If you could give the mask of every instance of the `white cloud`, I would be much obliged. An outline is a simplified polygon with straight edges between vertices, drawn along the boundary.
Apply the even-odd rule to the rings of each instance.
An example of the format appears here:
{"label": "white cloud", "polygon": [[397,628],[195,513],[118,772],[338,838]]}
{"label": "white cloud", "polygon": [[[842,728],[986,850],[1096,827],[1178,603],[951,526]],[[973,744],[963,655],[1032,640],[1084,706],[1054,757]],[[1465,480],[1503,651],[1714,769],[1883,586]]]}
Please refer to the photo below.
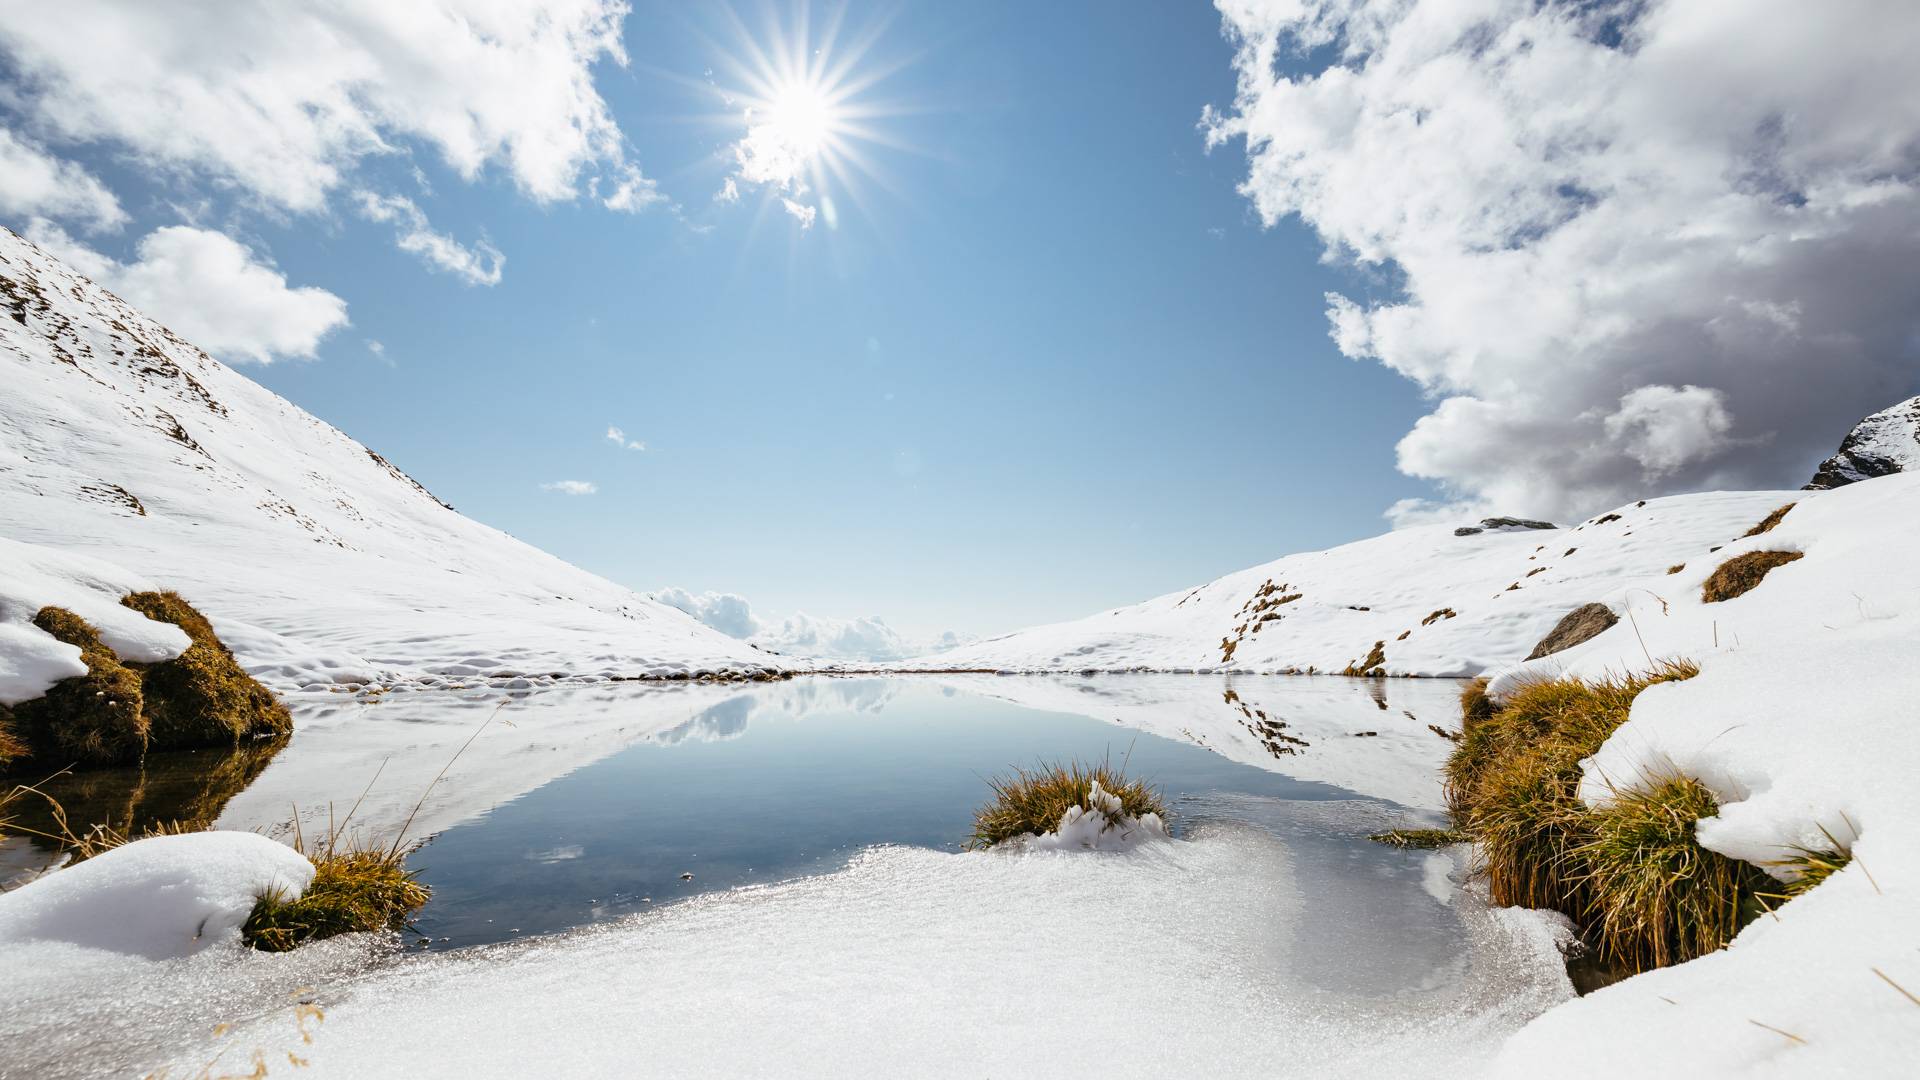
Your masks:
{"label": "white cloud", "polygon": [[803,204],[782,195],[780,201],[785,211],[797,220],[803,230],[811,228],[816,218],[817,211],[814,206]]}
{"label": "white cloud", "polygon": [[655,205],[668,202],[666,196],[660,192],[655,181],[644,176],[638,168],[630,164],[624,164],[614,171],[611,188],[608,194],[601,198],[602,205],[612,210],[636,213]]}
{"label": "white cloud", "polygon": [[844,618],[822,617],[799,613],[779,618],[763,618],[755,614],[749,601],[735,593],[696,593],[675,586],[651,593],[653,598],[683,611],[720,632],[777,653],[849,661],[886,661],[930,654],[955,647],[974,639],[949,630],[931,641],[908,639],[877,617]]}
{"label": "white cloud", "polygon": [[1915,390],[1920,357],[1920,80],[1912,76],[1920,29],[1903,4],[1868,0],[1606,0],[1579,4],[1508,0],[1220,0],[1226,28],[1237,44],[1238,91],[1231,108],[1203,117],[1210,144],[1243,138],[1250,170],[1241,189],[1267,225],[1296,214],[1320,234],[1329,255],[1403,287],[1387,299],[1328,298],[1333,339],[1346,356],[1380,360],[1439,399],[1398,447],[1402,470],[1437,481],[1448,497],[1501,512],[1566,517],[1660,490],[1795,484],[1857,418]]}
{"label": "white cloud", "polygon": [[738,185],[734,177],[728,176],[722,186],[714,195],[714,201],[724,203],[737,203],[740,197]]}
{"label": "white cloud", "polygon": [[539,484],[542,490],[560,493],[571,496],[583,496],[596,494],[598,490],[597,485],[591,481],[571,480],[560,480]]}
{"label": "white cloud", "polygon": [[57,158],[0,126],[0,214],[19,220],[37,217],[61,219],[91,232],[119,229],[128,220],[117,199],[98,179],[77,164]]}
{"label": "white cloud", "polygon": [[605,438],[616,446],[635,451],[643,451],[648,448],[644,442],[629,439],[621,428],[610,425],[607,429]]}
{"label": "white cloud", "polygon": [[430,266],[455,275],[471,285],[495,285],[501,280],[505,257],[497,248],[483,240],[470,249],[446,234],[434,231],[424,212],[408,198],[397,194],[382,196],[363,190],[354,193],[353,200],[360,214],[369,220],[395,226],[396,244],[401,250],[419,257]]}
{"label": "white cloud", "polygon": [[295,211],[317,211],[364,157],[402,152],[409,140],[426,144],[465,179],[498,166],[531,198],[548,203],[576,198],[583,178],[605,177],[614,190],[605,201],[617,209],[638,208],[648,187],[627,157],[625,142],[593,82],[592,66],[599,61],[627,62],[619,32],[628,7],[616,0],[551,0],[537,5],[486,0],[444,0],[433,4],[358,0],[263,5],[240,0],[171,5],[132,0],[71,0],[58,4],[22,4],[0,24],[0,48],[11,57],[20,83],[16,101],[48,135],[71,141],[117,143],[139,160],[239,186],[272,204]]}
{"label": "white cloud", "polygon": [[281,272],[223,233],[183,225],[156,229],[138,242],[135,261],[123,264],[78,243],[53,224],[39,220],[27,232],[31,240],[196,345],[226,360],[265,363],[288,358],[312,358],[325,336],[349,324],[344,299],[317,287],[290,287]]}

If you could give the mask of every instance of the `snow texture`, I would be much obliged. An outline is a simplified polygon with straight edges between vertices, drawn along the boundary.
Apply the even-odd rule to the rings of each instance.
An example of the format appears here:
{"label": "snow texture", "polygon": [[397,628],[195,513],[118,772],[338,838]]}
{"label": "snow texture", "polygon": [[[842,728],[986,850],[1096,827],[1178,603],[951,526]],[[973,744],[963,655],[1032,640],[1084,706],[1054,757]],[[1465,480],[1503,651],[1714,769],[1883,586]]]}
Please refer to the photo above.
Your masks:
{"label": "snow texture", "polygon": [[[683,675],[704,671],[757,671],[777,666],[765,654],[705,627],[684,613],[576,568],[457,513],[375,452],[233,371],[10,231],[0,230],[0,316],[0,361],[7,391],[0,395],[0,520],[7,538],[105,558],[163,588],[174,588],[207,615],[244,665],[278,689],[486,681],[501,684],[532,677]],[[28,686],[59,670],[42,656],[19,678]],[[37,580],[26,585],[27,603],[51,595]],[[11,558],[0,565],[0,581],[19,577]],[[101,569],[102,582],[136,581]]]}
{"label": "snow texture", "polygon": [[[1797,496],[1789,492],[1714,493],[1636,502],[1567,529],[1486,528],[1479,522],[1412,527],[1323,551],[1291,555],[1193,588],[1071,622],[1024,630],[897,665],[907,670],[974,669],[1029,672],[1189,671],[1339,673],[1353,667],[1391,675],[1470,676],[1524,658],[1567,612],[1596,601],[1622,611],[1629,598],[1676,587],[1667,568],[1680,563],[1706,564],[1713,548],[1738,535],[1771,509]],[[1377,644],[1382,659],[1366,663]],[[1455,535],[1464,526],[1480,531]]]}
{"label": "snow texture", "polygon": [[[1853,862],[1805,895],[1752,922],[1725,950],[1683,965],[1642,975],[1556,1009],[1523,1031],[1506,1049],[1497,1075],[1891,1076],[1905,1074],[1920,1052],[1920,952],[1913,947],[1920,914],[1920,722],[1920,568],[1912,543],[1920,531],[1920,474],[1890,475],[1807,496],[1770,532],[1733,542],[1674,578],[1668,590],[1632,597],[1633,618],[1562,654],[1514,666],[1493,681],[1496,695],[1532,679],[1562,675],[1590,677],[1647,667],[1650,659],[1686,656],[1701,665],[1697,678],[1653,687],[1637,699],[1629,719],[1585,765],[1581,796],[1594,805],[1673,776],[1693,776],[1714,792],[1721,810],[1696,828],[1704,847],[1790,875],[1780,864],[1800,849],[1850,848]],[[1754,550],[1802,551],[1804,558],[1775,569],[1752,591],[1721,603],[1702,602],[1701,581],[1723,560]]]}
{"label": "snow texture", "polygon": [[[283,1005],[227,1014],[234,1029],[211,1035],[212,1022],[167,1024],[175,1039],[162,1052],[128,1061],[112,1039],[77,1047],[47,1075],[144,1073],[164,1064],[185,1075],[216,1058],[224,1071],[241,1073],[255,1050],[278,1072],[290,1050],[309,1064],[298,1076],[1190,1076],[1441,1077],[1473,1075],[1510,1031],[1568,994],[1551,922],[1465,903],[1442,907],[1411,881],[1412,902],[1453,923],[1462,945],[1444,956],[1395,956],[1397,991],[1338,990],[1316,949],[1327,934],[1369,934],[1365,925],[1308,926],[1299,869],[1282,841],[1259,830],[1221,828],[1190,841],[1144,845],[1129,852],[945,852],[899,847],[869,849],[836,873],[702,897],[593,929],[458,953],[391,955],[371,967],[343,941],[271,959],[211,954],[170,968],[127,959],[100,990],[109,1008],[138,994],[146,1024],[193,1009],[199,985],[251,985],[256,1002],[278,1002],[295,977],[326,1016],[302,1030]],[[17,1003],[0,1022],[9,1052],[37,1046],[65,1020],[62,1004],[39,991],[71,976],[0,964],[0,983]]]}
{"label": "snow texture", "polygon": [[293,849],[254,833],[204,832],[150,837],[115,848],[76,865],[41,876],[0,896],[0,951],[7,965],[24,964],[29,956],[57,963],[68,946],[159,960],[185,956],[215,944],[233,941],[258,899],[271,892],[292,896],[304,890],[314,877],[314,864]]}

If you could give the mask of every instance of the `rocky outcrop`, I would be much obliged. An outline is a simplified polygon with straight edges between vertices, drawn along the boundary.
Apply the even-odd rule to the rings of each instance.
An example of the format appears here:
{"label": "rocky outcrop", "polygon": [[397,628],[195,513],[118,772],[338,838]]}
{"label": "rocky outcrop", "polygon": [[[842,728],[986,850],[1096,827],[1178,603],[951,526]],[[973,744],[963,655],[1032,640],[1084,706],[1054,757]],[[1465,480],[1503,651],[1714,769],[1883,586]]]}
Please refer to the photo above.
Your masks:
{"label": "rocky outcrop", "polygon": [[1462,526],[1454,530],[1455,536],[1466,536],[1488,531],[1538,530],[1552,530],[1558,528],[1552,522],[1503,516],[1482,519],[1478,526]]}
{"label": "rocky outcrop", "polygon": [[1619,618],[1606,604],[1588,603],[1568,613],[1534,648],[1526,659],[1533,660],[1567,649],[1591,639],[1617,623]]}
{"label": "rocky outcrop", "polygon": [[1821,490],[1835,488],[1867,479],[1920,468],[1920,395],[1864,418],[1844,439],[1837,453],[1821,463],[1805,490]]}

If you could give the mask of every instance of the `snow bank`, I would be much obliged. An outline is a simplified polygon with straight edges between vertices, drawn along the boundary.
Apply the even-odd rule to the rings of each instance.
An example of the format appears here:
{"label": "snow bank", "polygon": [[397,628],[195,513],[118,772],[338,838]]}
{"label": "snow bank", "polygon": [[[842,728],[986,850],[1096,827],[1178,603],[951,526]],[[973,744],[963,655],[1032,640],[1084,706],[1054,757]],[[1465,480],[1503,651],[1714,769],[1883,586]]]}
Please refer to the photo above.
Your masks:
{"label": "snow bank", "polygon": [[118,602],[127,594],[155,588],[148,580],[102,560],[0,538],[0,705],[10,705],[40,697],[59,680],[86,674],[78,647],[61,642],[32,624],[33,616],[45,606],[65,607],[88,621],[99,631],[101,640],[123,660],[148,664],[178,657],[190,644],[188,636],[175,625],[150,619]]}
{"label": "snow bank", "polygon": [[[1588,678],[1647,666],[1649,658],[1688,657],[1700,663],[1696,679],[1653,687],[1637,699],[1629,719],[1585,766],[1581,796],[1594,804],[1676,775],[1694,776],[1714,792],[1722,808],[1696,832],[1704,847],[1768,867],[1802,848],[1852,847],[1853,863],[1812,891],[1749,925],[1726,950],[1689,963],[1640,976],[1555,1010],[1512,1040],[1496,1072],[1505,1076],[1732,1075],[1898,1075],[1910,1069],[1920,1045],[1920,954],[1914,947],[1920,913],[1920,649],[1920,562],[1912,547],[1920,529],[1920,476],[1902,473],[1804,497],[1772,532],[1731,542],[1654,592],[1629,598],[1634,618],[1563,654],[1516,666],[1494,681],[1496,693],[1526,679],[1565,674]],[[1804,551],[1804,558],[1773,570],[1755,589],[1730,601],[1702,603],[1700,584],[1720,561],[1754,550]]]}
{"label": "snow bank", "polygon": [[707,896],[596,930],[443,955],[410,954],[370,973],[312,982],[327,1017],[306,1046],[282,1014],[246,1024],[229,1035],[178,1047],[164,1060],[197,1067],[223,1048],[235,1064],[256,1048],[276,1062],[292,1049],[311,1064],[302,1076],[514,1076],[1170,1076],[1446,1077],[1472,1075],[1509,1031],[1568,992],[1545,923],[1460,905],[1455,926],[1462,948],[1430,970],[1413,959],[1385,996],[1316,988],[1303,955],[1323,929],[1306,923],[1292,863],[1278,839],[1244,828],[1095,859],[1055,852],[955,854],[908,848],[872,848],[841,873]]}
{"label": "snow bank", "polygon": [[62,944],[156,959],[186,956],[213,944],[234,940],[258,898],[274,890],[298,895],[314,878],[313,863],[291,848],[250,832],[206,832],[145,838],[111,850],[73,866],[43,875],[12,891],[0,893],[0,964],[19,962],[18,948],[38,944]]}
{"label": "snow bank", "polygon": [[1330,549],[1292,555],[1193,588],[1076,621],[1024,630],[893,666],[909,670],[972,669],[1024,672],[1218,671],[1339,673],[1352,666],[1393,675],[1468,676],[1524,658],[1567,612],[1593,601],[1615,607],[1637,588],[1664,588],[1671,565],[1697,562],[1797,492],[1716,492],[1640,501],[1567,529],[1472,525],[1410,528]]}
{"label": "snow bank", "polygon": [[[252,627],[229,642],[244,666],[280,689],[422,682],[456,671],[469,681],[510,682],[517,678],[670,675],[774,668],[768,655],[709,629],[682,612],[591,574],[455,512],[386,459],[220,363],[10,231],[0,229],[0,271],[17,300],[13,318],[0,319],[0,345],[8,354],[5,394],[0,394],[0,532],[13,539],[96,555],[179,591],[219,628]],[[44,655],[30,661],[14,632],[5,654],[20,655],[22,685],[40,684],[59,666]]]}

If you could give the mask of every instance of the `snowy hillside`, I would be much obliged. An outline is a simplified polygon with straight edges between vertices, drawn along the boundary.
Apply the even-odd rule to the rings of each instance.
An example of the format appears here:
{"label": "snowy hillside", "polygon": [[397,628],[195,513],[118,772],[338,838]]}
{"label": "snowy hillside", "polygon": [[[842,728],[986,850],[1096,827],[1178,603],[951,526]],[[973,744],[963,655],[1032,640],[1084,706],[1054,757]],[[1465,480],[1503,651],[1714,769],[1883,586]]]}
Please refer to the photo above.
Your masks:
{"label": "snowy hillside", "polygon": [[[1747,925],[1726,950],[1628,980],[1550,1011],[1510,1042],[1496,1075],[1515,1076],[1906,1076],[1920,1047],[1920,955],[1913,946],[1920,896],[1920,714],[1920,569],[1912,538],[1920,531],[1920,475],[1893,475],[1805,497],[1770,532],[1737,541],[1674,577],[1665,604],[1639,608],[1637,625],[1619,624],[1579,646],[1504,670],[1493,682],[1496,693],[1540,677],[1592,677],[1647,667],[1647,657],[1686,657],[1700,665],[1696,678],[1656,686],[1635,699],[1630,717],[1584,765],[1581,799],[1596,806],[1675,777],[1693,777],[1711,791],[1720,809],[1695,829],[1701,846],[1791,876],[1782,863],[1805,850],[1845,852],[1844,867],[1811,891]],[[1762,551],[1793,556],[1734,598],[1706,603],[1703,584],[1724,561]]]}
{"label": "snowy hillside", "polygon": [[1739,536],[1775,508],[1802,496],[1794,491],[1679,495],[1631,504],[1566,529],[1510,520],[1405,529],[1323,551],[1291,555],[1193,588],[1076,621],[1028,629],[900,665],[906,668],[1041,671],[1109,671],[1376,672],[1393,675],[1467,676],[1524,658],[1563,616],[1589,603],[1604,603],[1618,615],[1659,603],[1676,585],[1672,567],[1707,564],[1713,549]]}
{"label": "snowy hillside", "polygon": [[703,626],[688,616],[459,515],[383,457],[216,361],[10,231],[0,230],[0,511],[0,537],[101,558],[183,595],[204,610],[249,670],[278,685],[390,683],[401,685],[554,674],[635,676],[774,667],[765,654]]}
{"label": "snowy hillside", "polygon": [[1830,489],[1865,479],[1907,471],[1920,471],[1920,395],[1866,417],[1848,434],[1836,454],[1822,463],[1806,487],[1811,490]]}

